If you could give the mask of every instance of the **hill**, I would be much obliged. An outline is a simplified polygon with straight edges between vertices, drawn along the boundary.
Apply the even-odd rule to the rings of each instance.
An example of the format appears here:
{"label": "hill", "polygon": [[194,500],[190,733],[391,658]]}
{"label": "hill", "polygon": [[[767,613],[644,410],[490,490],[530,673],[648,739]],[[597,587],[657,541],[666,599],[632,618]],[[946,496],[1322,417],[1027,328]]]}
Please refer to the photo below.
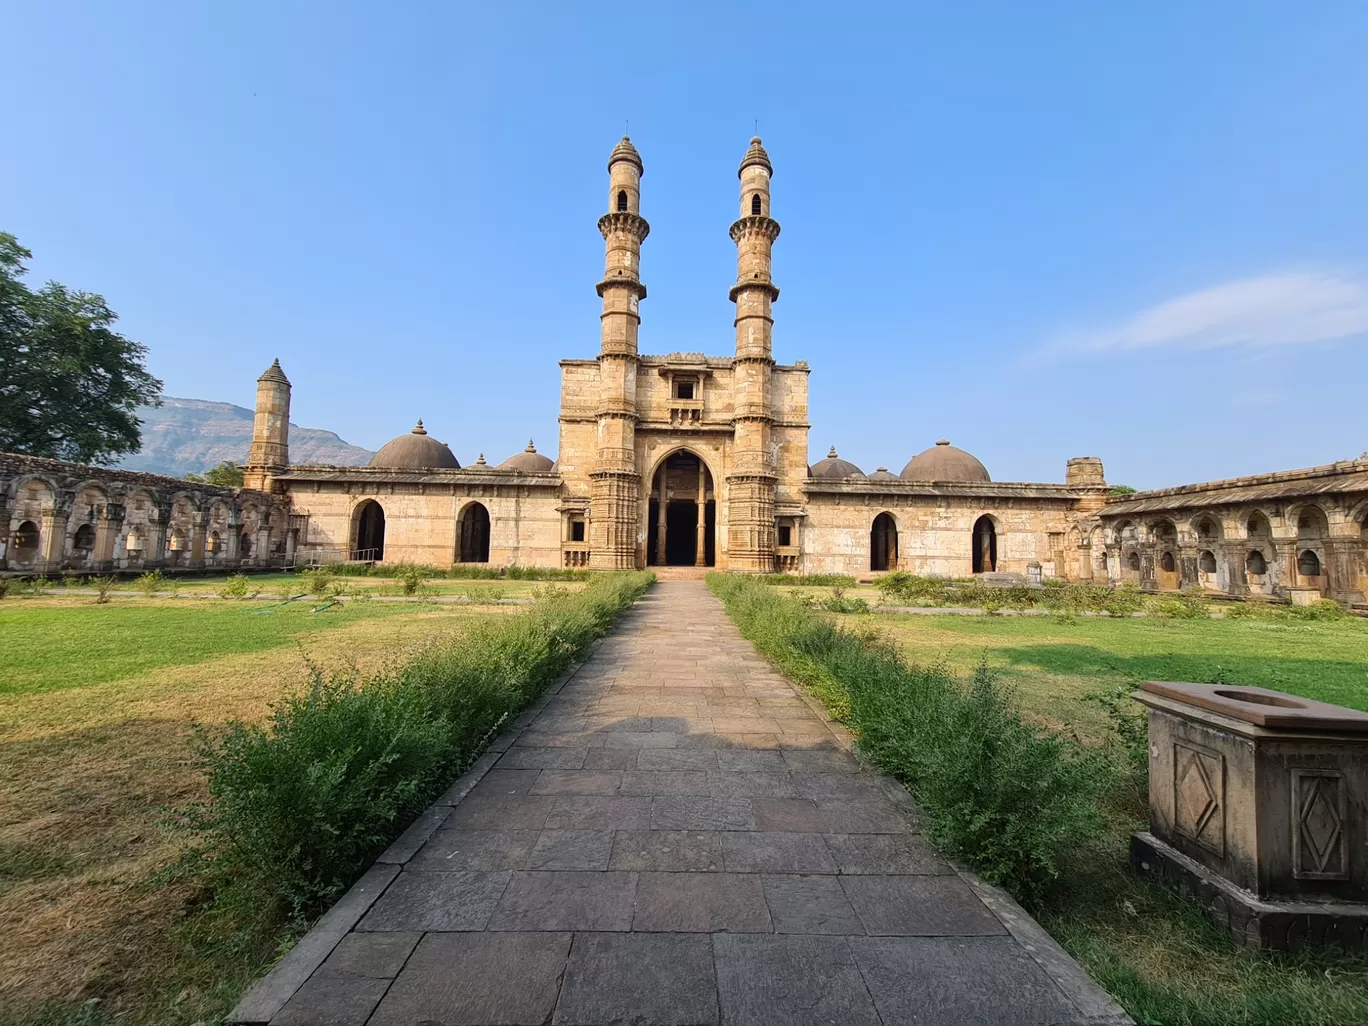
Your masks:
{"label": "hill", "polygon": [[[250,448],[254,411],[233,404],[167,396],[161,408],[139,408],[138,416],[143,426],[143,446],[138,453],[125,458],[119,465],[128,469],[181,477],[188,473],[200,472],[225,460],[241,464],[245,462]],[[291,463],[306,464],[363,465],[373,456],[372,452],[346,442],[333,432],[314,428],[302,428],[291,423],[289,435]]]}

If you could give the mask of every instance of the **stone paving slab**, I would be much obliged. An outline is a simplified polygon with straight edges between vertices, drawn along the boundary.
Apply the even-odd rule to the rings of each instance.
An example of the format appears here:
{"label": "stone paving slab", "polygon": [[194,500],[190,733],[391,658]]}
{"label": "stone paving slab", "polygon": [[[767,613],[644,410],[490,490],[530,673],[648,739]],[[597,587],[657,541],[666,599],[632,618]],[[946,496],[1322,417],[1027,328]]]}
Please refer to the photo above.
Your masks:
{"label": "stone paving slab", "polygon": [[574,674],[535,705],[383,858],[385,869],[316,940],[314,930],[298,947],[331,954],[295,964],[275,1003],[262,1000],[270,977],[234,1012],[234,1021],[285,1024],[609,1025],[992,1023],[1120,1024],[1126,1016],[1005,894],[951,865],[920,836],[915,805],[902,787],[864,767],[851,753],[848,735],[744,641],[700,581],[657,584]]}

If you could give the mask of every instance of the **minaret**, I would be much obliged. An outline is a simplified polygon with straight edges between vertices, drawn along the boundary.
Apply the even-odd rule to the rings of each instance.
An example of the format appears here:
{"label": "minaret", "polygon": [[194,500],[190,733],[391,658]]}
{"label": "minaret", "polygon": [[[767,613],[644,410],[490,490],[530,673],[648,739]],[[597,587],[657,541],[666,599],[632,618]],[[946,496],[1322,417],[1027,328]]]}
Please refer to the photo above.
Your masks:
{"label": "minaret", "polygon": [[601,319],[601,349],[598,361],[600,391],[597,409],[598,446],[591,478],[590,528],[590,566],[596,570],[622,570],[635,568],[641,483],[635,456],[637,358],[638,354],[639,301],[647,296],[639,278],[640,248],[650,229],[640,214],[640,179],[644,171],[641,158],[626,135],[610,154],[608,165],[610,180],[609,211],[599,219],[598,227],[606,242],[605,277],[596,287],[603,301]]}
{"label": "minaret", "polygon": [[771,438],[773,420],[771,402],[773,304],[780,292],[771,279],[771,248],[781,228],[770,216],[770,180],[774,170],[758,136],[752,138],[738,173],[741,183],[741,216],[729,229],[738,251],[738,277],[728,296],[736,305],[736,354],[733,366],[735,404],[733,454],[728,481],[728,568],[747,572],[768,573],[775,571],[775,506],[776,478]]}
{"label": "minaret", "polygon": [[275,476],[283,472],[289,465],[288,436],[291,394],[291,385],[276,359],[258,379],[252,443],[244,470],[244,488],[271,492]]}

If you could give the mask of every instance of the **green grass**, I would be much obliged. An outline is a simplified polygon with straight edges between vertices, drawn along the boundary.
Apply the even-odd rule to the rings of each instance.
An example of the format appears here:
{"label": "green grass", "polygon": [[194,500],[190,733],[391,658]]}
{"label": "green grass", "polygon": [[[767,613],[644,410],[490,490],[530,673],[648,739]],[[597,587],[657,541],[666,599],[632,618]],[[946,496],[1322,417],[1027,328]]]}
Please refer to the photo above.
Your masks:
{"label": "green grass", "polygon": [[[1051,721],[1093,732],[1103,723],[1097,707],[1080,699],[1085,692],[1152,679],[1259,686],[1368,711],[1368,620],[1353,618],[1329,621],[1136,619],[892,614],[858,618],[860,627],[874,626],[894,640],[911,660],[920,664],[941,663],[963,676],[984,660],[1017,690],[1026,710]],[[855,626],[857,618],[844,618],[847,626]]]}
{"label": "green grass", "polygon": [[18,694],[87,687],[130,677],[161,667],[207,662],[221,656],[285,646],[297,638],[366,620],[414,612],[412,603],[350,603],[312,614],[318,603],[304,600],[258,615],[270,602],[118,600],[105,605],[68,599],[39,599],[30,601],[5,601],[0,607],[0,694]]}
{"label": "green grass", "polygon": [[[1209,620],[890,615],[841,618],[850,629],[877,628],[914,663],[940,665],[966,676],[983,660],[1013,687],[1023,711],[1060,731],[1097,743],[1108,735],[1101,709],[1081,697],[1100,688],[1131,685],[1145,678],[1262,686],[1368,711],[1368,621]],[[1031,906],[1036,917],[1143,1026],[1331,1026],[1368,1021],[1368,958],[1320,952],[1285,955],[1244,951],[1193,905],[1130,872],[1127,857],[1129,834],[1143,825],[1140,808],[1107,807],[1105,832],[1070,856],[1060,885]]]}

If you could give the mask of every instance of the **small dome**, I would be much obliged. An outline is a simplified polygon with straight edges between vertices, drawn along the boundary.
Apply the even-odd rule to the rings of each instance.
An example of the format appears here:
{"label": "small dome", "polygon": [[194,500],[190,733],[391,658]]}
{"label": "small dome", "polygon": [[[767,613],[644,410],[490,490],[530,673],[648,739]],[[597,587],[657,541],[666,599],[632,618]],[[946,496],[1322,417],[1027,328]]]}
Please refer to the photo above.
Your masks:
{"label": "small dome", "polygon": [[621,140],[614,148],[610,154],[608,165],[610,172],[613,165],[620,161],[625,161],[635,165],[639,175],[644,175],[644,166],[638,152],[631,142],[629,137],[624,135]]}
{"label": "small dome", "polygon": [[259,377],[258,381],[272,380],[282,382],[288,386],[289,382],[283,371],[277,358],[273,362]]}
{"label": "small dome", "polygon": [[838,457],[836,449],[833,445],[829,452],[828,457],[811,466],[809,472],[811,478],[824,480],[865,479],[865,475],[856,465]]}
{"label": "small dome", "polygon": [[369,466],[401,470],[444,469],[459,469],[460,465],[448,446],[430,437],[420,419],[410,434],[400,436],[385,444],[370,460]]}
{"label": "small dome", "polygon": [[937,440],[936,445],[914,457],[904,468],[900,476],[906,481],[933,482],[986,483],[992,481],[988,471],[980,461],[969,453],[951,445],[947,440]]}
{"label": "small dome", "polygon": [[880,466],[876,471],[868,476],[868,480],[872,482],[895,482],[901,480],[898,476],[893,474],[885,467]]}
{"label": "small dome", "polygon": [[538,453],[532,440],[530,440],[524,451],[509,458],[499,465],[499,468],[529,473],[545,473],[552,472],[554,465],[551,459]]}
{"label": "small dome", "polygon": [[738,173],[738,178],[746,167],[753,165],[763,166],[769,174],[773,176],[773,168],[767,153],[762,144],[758,134],[750,139],[750,145],[741,163]]}

